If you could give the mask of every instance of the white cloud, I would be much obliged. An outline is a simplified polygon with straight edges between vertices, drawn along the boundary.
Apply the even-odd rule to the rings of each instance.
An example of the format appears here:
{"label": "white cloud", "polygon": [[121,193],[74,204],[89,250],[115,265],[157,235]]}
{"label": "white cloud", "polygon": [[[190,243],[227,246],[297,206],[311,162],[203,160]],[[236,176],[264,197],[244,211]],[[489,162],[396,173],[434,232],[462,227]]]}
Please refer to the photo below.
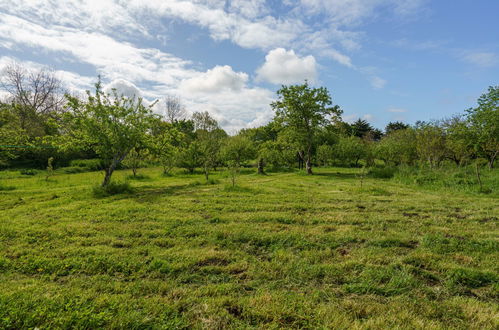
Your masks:
{"label": "white cloud", "polygon": [[372,76],[370,79],[371,86],[375,89],[380,89],[384,88],[387,82],[387,81],[377,76]]}
{"label": "white cloud", "polygon": [[499,62],[499,58],[497,54],[490,52],[468,52],[468,53],[462,56],[462,59],[467,62],[474,65],[486,68],[488,67],[492,67],[498,64]]}
{"label": "white cloud", "polygon": [[104,86],[103,91],[107,93],[111,93],[114,89],[119,96],[124,96],[130,98],[141,98],[142,94],[138,87],[131,82],[127,80],[123,79],[117,79]]}
{"label": "white cloud", "polygon": [[289,84],[302,82],[306,79],[314,82],[317,78],[317,74],[316,61],[314,57],[310,55],[304,57],[300,57],[292,50],[287,51],[282,48],[277,48],[268,53],[265,58],[265,62],[257,71],[257,80],[270,82],[274,84]]}
{"label": "white cloud", "polygon": [[390,108],[386,111],[393,113],[404,113],[408,111],[407,109],[399,108]]}
{"label": "white cloud", "polygon": [[182,81],[181,85],[181,89],[184,89],[189,92],[200,93],[215,93],[224,90],[240,91],[247,81],[248,79],[248,74],[241,72],[235,72],[230,66],[227,65],[223,66],[217,66],[192,78]]}

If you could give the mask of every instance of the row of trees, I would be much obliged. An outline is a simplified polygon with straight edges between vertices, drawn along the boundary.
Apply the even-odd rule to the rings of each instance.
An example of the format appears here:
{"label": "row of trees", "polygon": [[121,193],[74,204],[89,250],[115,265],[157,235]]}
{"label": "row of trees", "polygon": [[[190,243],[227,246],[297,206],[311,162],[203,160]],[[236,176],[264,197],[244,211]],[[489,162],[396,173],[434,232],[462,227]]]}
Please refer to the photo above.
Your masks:
{"label": "row of trees", "polygon": [[51,156],[59,167],[73,159],[84,158],[100,158],[105,174],[102,186],[108,185],[114,170],[124,164],[132,169],[135,175],[137,169],[147,163],[161,164],[165,173],[169,173],[174,167],[182,167],[191,172],[200,167],[208,181],[210,172],[226,165],[233,172],[250,161],[254,161],[260,173],[264,173],[266,167],[280,168],[297,166],[312,174],[312,165],[344,165],[375,164],[376,160],[392,165],[425,163],[432,167],[440,166],[444,161],[451,161],[460,166],[479,158],[485,158],[492,169],[499,150],[499,87],[492,87],[479,98],[477,107],[467,110],[464,114],[440,121],[420,122],[413,126],[398,122],[388,124],[384,133],[360,119],[351,125],[341,120],[342,109],[333,104],[329,91],[325,87],[315,88],[307,83],[282,87],[271,106],[275,113],[274,119],[265,126],[241,130],[236,136],[229,136],[207,112],[198,112],[189,117],[180,100],[174,97],[167,97],[162,104],[165,113],[160,115],[152,111],[153,104],[146,105],[141,98],[127,98],[115,91],[105,93],[99,80],[93,93],[89,92],[83,97],[68,94],[52,72],[42,70],[31,72],[17,65],[11,65],[4,70],[0,79],[1,86],[10,96],[0,104],[0,165],[28,164],[43,166]]}

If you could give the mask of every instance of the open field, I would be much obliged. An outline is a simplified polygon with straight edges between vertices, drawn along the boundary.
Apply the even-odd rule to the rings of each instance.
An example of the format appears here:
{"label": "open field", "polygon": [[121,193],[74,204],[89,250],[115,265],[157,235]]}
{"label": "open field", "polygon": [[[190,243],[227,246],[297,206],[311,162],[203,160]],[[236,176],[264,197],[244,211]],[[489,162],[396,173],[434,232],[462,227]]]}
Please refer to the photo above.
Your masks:
{"label": "open field", "polygon": [[[468,194],[444,191],[427,191],[388,180],[366,178],[361,189],[356,169],[318,169],[313,177],[296,172],[240,175],[235,189],[227,186],[229,179],[213,174],[218,183],[205,185],[201,174],[162,177],[158,168],[140,170],[147,178],[132,181],[135,193],[99,198],[92,197],[92,187],[102,180],[102,173],[58,174],[46,182],[43,175],[23,176],[14,171],[1,173],[2,184],[16,189],[0,191],[0,328],[66,327],[87,328],[278,328],[282,327],[351,329],[360,328],[497,328],[499,324],[499,229],[499,200],[493,195]],[[123,179],[130,171],[117,171],[115,179]]]}

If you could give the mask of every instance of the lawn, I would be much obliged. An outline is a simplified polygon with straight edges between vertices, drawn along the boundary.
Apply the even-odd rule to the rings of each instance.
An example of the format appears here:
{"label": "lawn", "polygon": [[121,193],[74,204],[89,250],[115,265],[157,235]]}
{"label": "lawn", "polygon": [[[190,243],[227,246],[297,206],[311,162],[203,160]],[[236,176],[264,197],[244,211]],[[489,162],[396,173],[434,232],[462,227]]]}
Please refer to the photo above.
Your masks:
{"label": "lawn", "polygon": [[[427,190],[386,179],[365,178],[361,189],[357,169],[316,169],[316,175],[307,176],[298,172],[276,173],[260,176],[248,171],[239,177],[237,186],[233,189],[222,173],[214,174],[215,184],[205,184],[202,174],[163,177],[158,167],[140,170],[145,177],[131,182],[135,192],[100,198],[93,197],[92,188],[103,179],[102,173],[57,174],[46,182],[43,172],[33,176],[22,175],[17,171],[5,171],[0,174],[3,189],[0,193],[0,328],[265,328],[333,328],[337,329],[390,328],[455,328],[470,329],[499,327],[499,199],[493,195],[462,193],[445,190]],[[123,180],[130,171],[117,171],[115,180]]]}

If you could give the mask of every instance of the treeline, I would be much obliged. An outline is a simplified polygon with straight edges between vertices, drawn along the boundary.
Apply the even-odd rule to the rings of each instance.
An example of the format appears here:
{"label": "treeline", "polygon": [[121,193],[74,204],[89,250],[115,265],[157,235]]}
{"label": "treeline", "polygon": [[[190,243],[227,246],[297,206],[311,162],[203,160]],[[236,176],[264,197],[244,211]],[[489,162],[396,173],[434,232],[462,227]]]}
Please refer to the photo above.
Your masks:
{"label": "treeline", "polygon": [[300,85],[284,86],[277,92],[276,101],[270,105],[275,113],[274,119],[264,126],[241,130],[236,136],[229,136],[208,112],[197,112],[189,116],[180,99],[167,96],[161,103],[162,114],[152,112],[153,104],[146,105],[141,98],[126,98],[115,91],[104,93],[99,79],[94,91],[82,96],[71,95],[62,88],[62,84],[50,70],[30,71],[14,63],[4,69],[0,77],[1,87],[9,95],[0,104],[0,167],[47,167],[79,166],[83,164],[106,171],[103,186],[108,185],[115,169],[125,166],[136,174],[138,168],[152,164],[161,165],[165,174],[169,174],[173,168],[180,167],[192,172],[200,168],[208,181],[211,170],[226,166],[234,177],[243,165],[254,165],[261,174],[270,169],[303,168],[311,175],[313,166],[338,166],[415,165],[436,168],[448,162],[461,166],[474,162],[486,163],[492,169],[499,150],[499,86],[491,87],[478,100],[477,106],[453,117],[437,121],[419,122],[412,126],[399,122],[389,123],[383,131],[372,127],[367,121],[360,119],[352,124],[342,121],[340,107],[333,104],[329,91],[325,87],[315,88],[306,83]]}

